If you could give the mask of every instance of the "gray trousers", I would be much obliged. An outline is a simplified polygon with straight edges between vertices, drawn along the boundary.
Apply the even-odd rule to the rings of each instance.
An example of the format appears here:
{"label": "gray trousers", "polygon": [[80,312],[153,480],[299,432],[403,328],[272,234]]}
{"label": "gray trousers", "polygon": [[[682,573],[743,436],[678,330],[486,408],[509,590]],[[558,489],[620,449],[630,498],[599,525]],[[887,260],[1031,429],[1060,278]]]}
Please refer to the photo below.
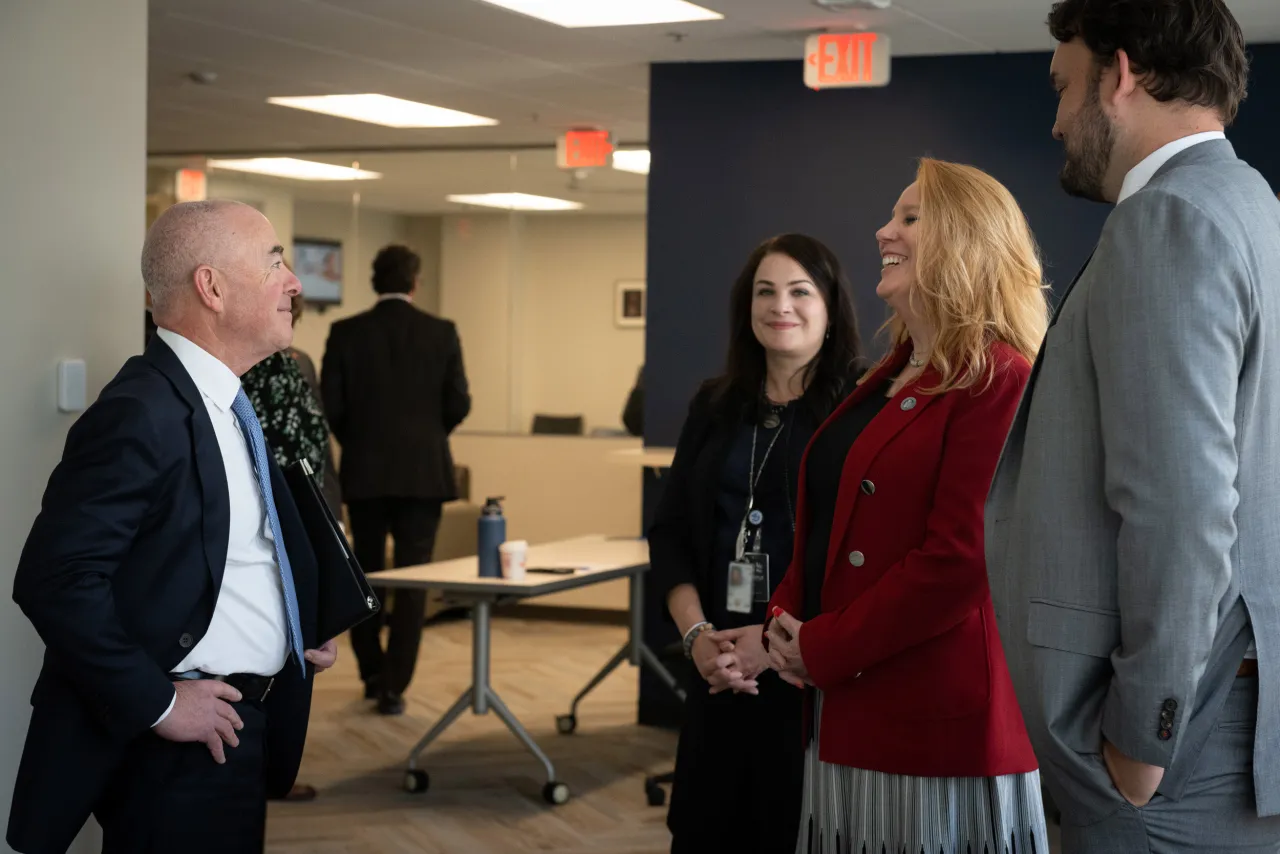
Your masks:
{"label": "gray trousers", "polygon": [[1280,852],[1280,817],[1258,818],[1254,804],[1253,753],[1258,697],[1257,678],[1236,678],[1219,718],[1188,781],[1184,796],[1176,802],[1157,794],[1145,808],[1132,807],[1116,793],[1121,808],[1099,822],[1081,827],[1062,822],[1062,854],[1211,854],[1215,852]]}

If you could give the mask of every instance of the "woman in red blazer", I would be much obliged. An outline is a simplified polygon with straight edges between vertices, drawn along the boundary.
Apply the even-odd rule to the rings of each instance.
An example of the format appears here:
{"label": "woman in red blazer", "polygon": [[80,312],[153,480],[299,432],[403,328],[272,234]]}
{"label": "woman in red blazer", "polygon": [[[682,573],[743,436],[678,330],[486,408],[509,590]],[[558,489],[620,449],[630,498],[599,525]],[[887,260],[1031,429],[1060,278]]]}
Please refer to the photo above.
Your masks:
{"label": "woman in red blazer", "polygon": [[889,325],[895,346],[815,434],[801,469],[794,556],[770,604],[766,635],[772,666],[787,682],[810,689],[812,714],[807,740],[802,825],[796,852],[919,852],[1048,851],[1037,767],[1003,659],[987,583],[983,538],[983,506],[1005,438],[1047,324],[1047,308],[1035,242],[1015,199],[1000,183],[975,168],[925,159],[895,208],[892,221],[877,234],[883,262],[877,293],[894,311]]}

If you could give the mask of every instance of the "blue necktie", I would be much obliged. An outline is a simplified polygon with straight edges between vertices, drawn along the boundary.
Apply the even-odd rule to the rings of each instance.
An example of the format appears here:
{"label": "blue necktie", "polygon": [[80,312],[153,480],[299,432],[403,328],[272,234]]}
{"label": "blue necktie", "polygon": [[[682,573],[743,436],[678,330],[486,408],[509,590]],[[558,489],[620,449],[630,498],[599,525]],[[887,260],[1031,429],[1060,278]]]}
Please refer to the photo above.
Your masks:
{"label": "blue necktie", "polygon": [[270,479],[265,438],[252,405],[242,388],[232,404],[232,410],[238,420],[252,452],[255,473],[273,535],[275,552],[281,576],[288,631],[292,648],[306,679],[306,666],[304,656],[304,647],[300,631],[299,610],[291,568],[284,544]]}

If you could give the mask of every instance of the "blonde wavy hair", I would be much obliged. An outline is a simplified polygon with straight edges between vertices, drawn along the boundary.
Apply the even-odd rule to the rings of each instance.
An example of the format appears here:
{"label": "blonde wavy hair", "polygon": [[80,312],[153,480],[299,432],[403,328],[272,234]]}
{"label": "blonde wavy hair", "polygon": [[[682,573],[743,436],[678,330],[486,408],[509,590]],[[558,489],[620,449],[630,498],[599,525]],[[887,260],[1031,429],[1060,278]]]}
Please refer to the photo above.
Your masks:
{"label": "blonde wavy hair", "polygon": [[[911,309],[936,332],[928,361],[941,374],[941,381],[928,394],[989,384],[994,375],[988,348],[996,341],[1005,343],[1033,362],[1048,325],[1048,307],[1038,249],[1027,220],[1012,194],[999,182],[976,167],[922,158],[916,176],[921,199],[916,250],[917,279],[909,297]],[[872,371],[892,358],[895,350],[910,337],[904,321],[895,313],[886,324],[893,347]]]}

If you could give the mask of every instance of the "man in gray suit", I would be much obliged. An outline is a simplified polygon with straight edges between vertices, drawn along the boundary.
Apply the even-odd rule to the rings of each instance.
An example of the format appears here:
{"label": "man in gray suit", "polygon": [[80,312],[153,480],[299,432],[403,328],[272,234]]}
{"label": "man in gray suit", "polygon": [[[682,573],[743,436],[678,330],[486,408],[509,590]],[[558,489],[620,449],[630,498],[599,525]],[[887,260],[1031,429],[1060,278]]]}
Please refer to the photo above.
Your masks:
{"label": "man in gray suit", "polygon": [[1245,94],[1247,65],[1242,34],[1222,0],[1067,0],[1054,5],[1048,24],[1059,43],[1050,70],[1060,101],[1054,134],[1066,151],[1061,183],[1072,194],[1115,205],[1089,263],[1063,296],[1016,417],[987,503],[986,536],[991,587],[1009,665],[1047,786],[1062,812],[1064,849],[1069,852],[1280,851],[1280,292],[1280,205],[1261,175],[1237,158],[1223,134]]}

